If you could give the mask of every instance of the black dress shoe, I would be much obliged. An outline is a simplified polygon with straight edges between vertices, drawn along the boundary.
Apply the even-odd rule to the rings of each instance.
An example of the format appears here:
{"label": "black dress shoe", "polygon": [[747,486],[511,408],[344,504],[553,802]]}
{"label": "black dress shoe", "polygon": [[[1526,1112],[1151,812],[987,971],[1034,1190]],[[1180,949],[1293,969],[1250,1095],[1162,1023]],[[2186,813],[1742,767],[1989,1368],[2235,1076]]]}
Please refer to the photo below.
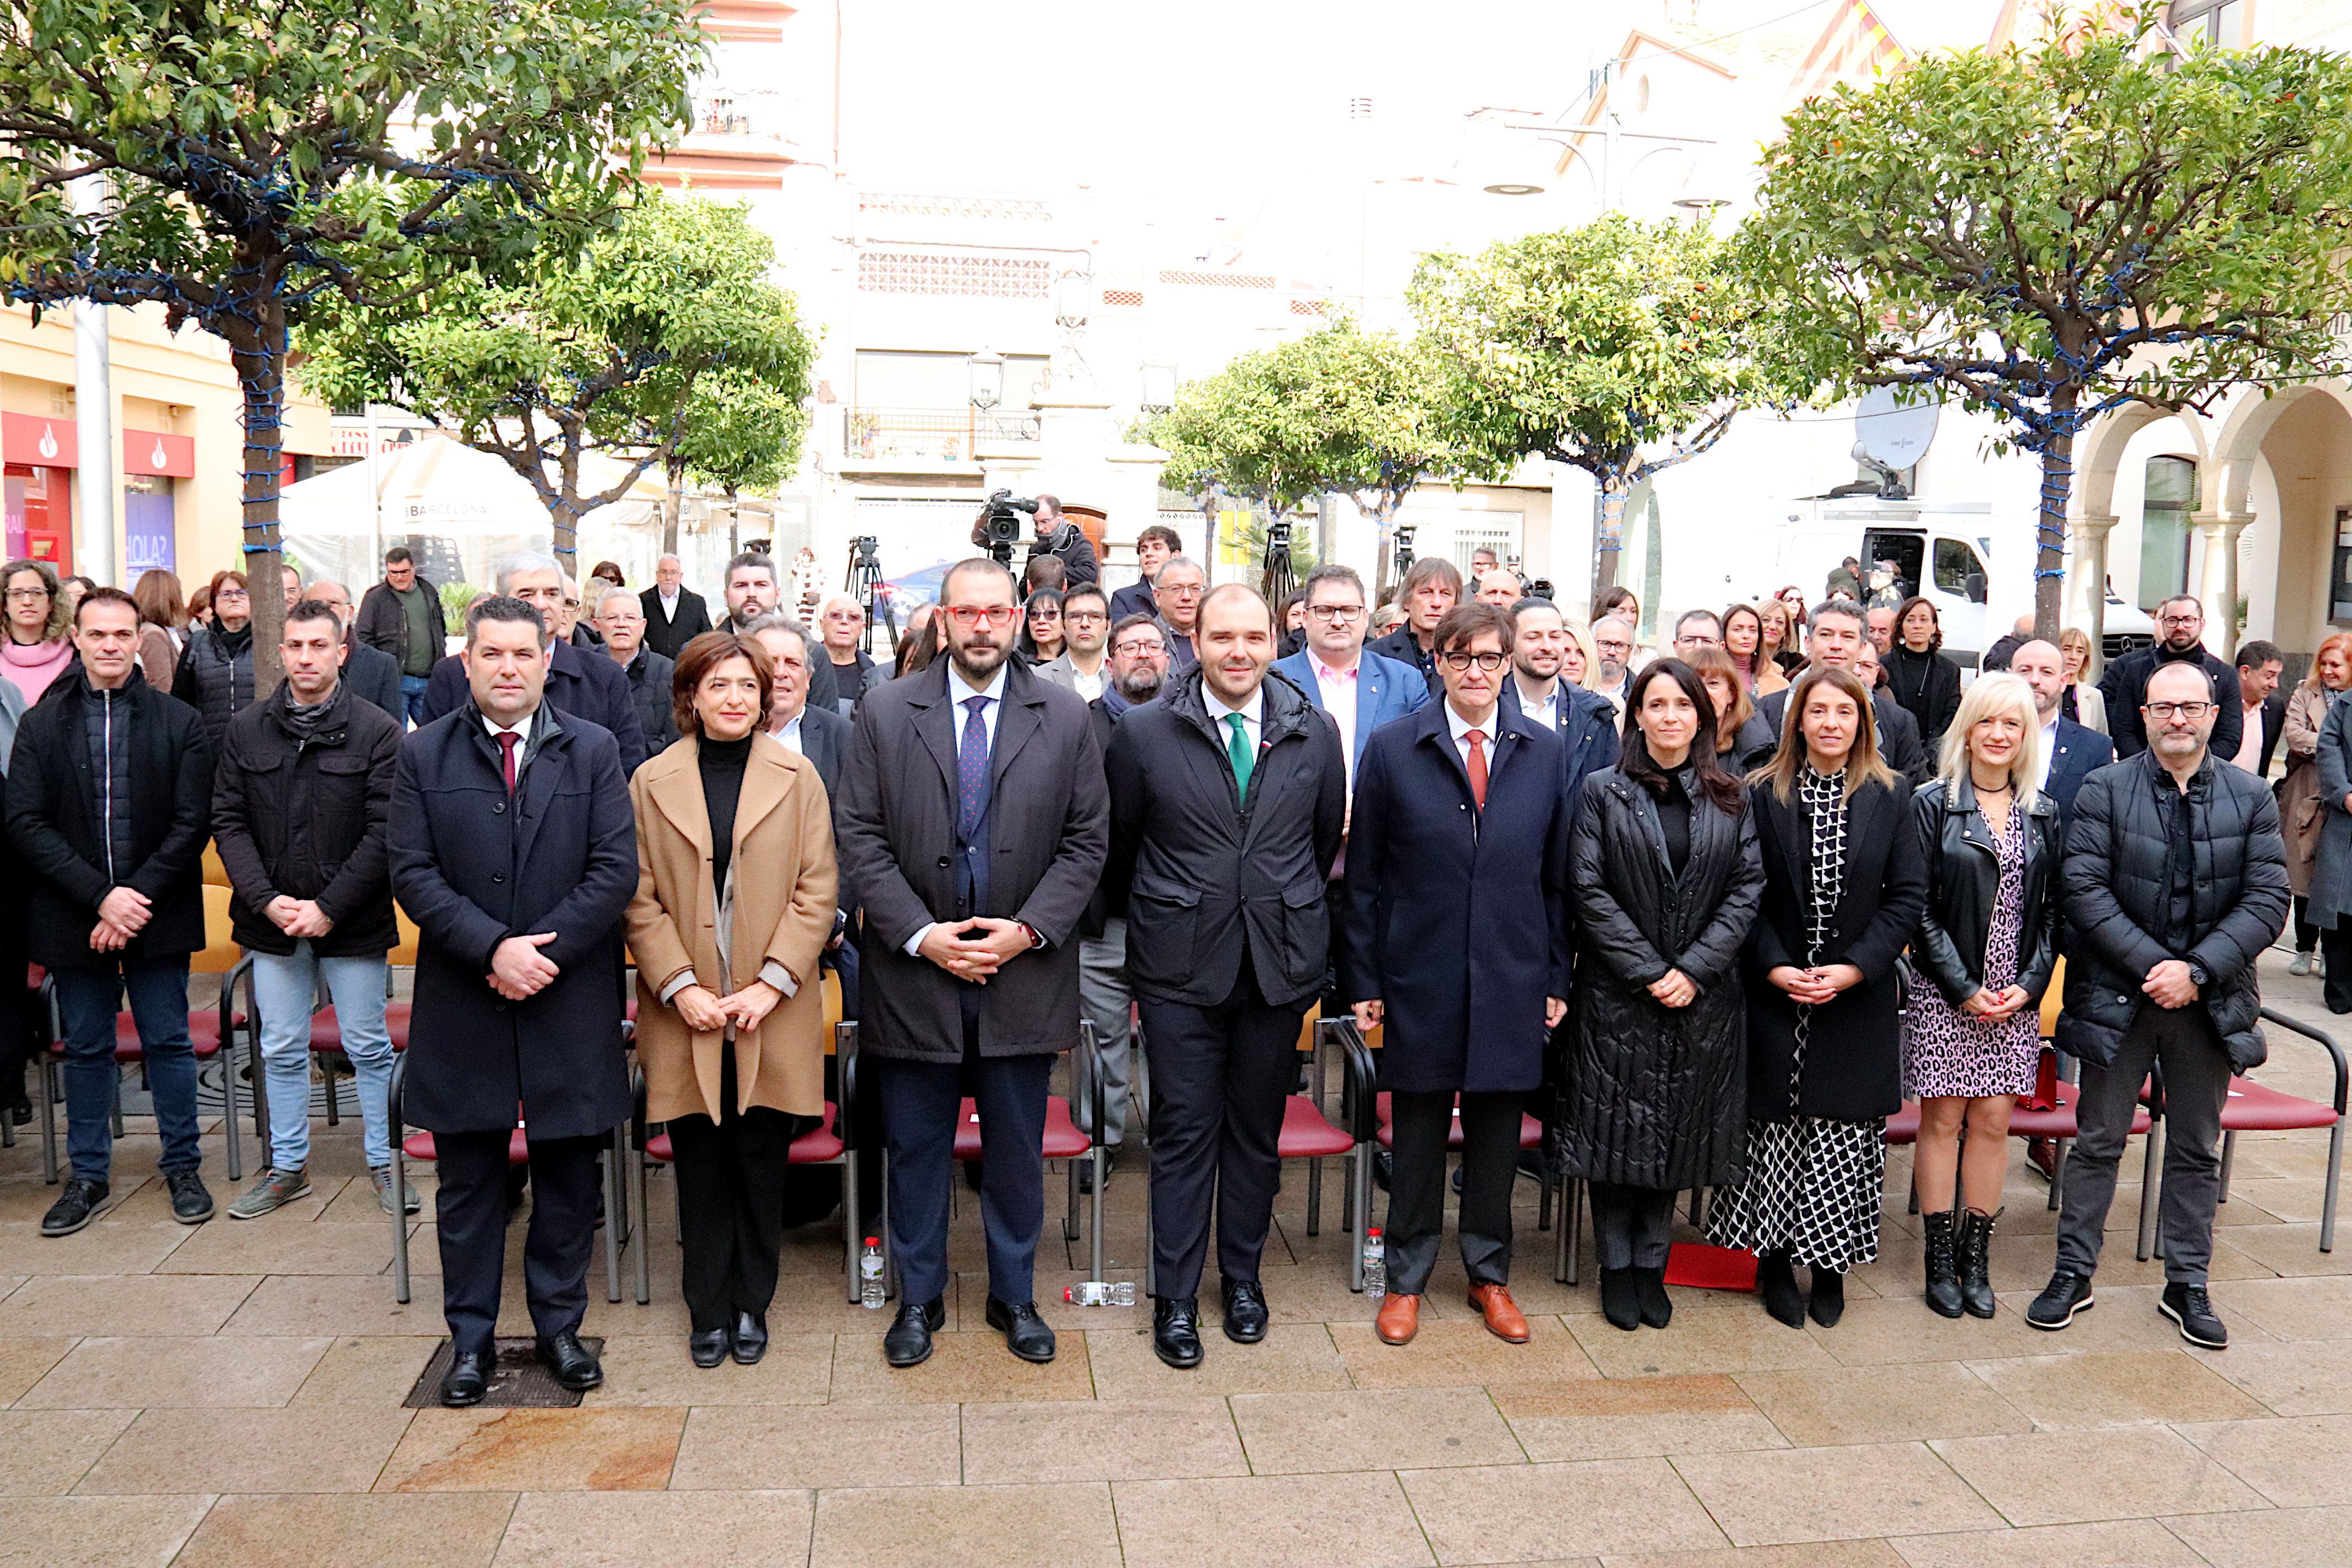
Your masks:
{"label": "black dress shoe", "polygon": [[768,1347],[769,1336],[763,1315],[740,1310],[736,1315],[732,1335],[731,1354],[737,1364],[752,1365],[761,1361]]}
{"label": "black dress shoe", "polygon": [[1270,1313],[1259,1281],[1225,1279],[1221,1282],[1223,1303],[1223,1325],[1225,1335],[1237,1343],[1253,1344],[1265,1340],[1270,1320]]}
{"label": "black dress shoe", "polygon": [[1196,1298],[1163,1298],[1155,1299],[1152,1340],[1154,1352],[1167,1364],[1182,1371],[1199,1367],[1204,1357],[1204,1349],[1198,1331]]}
{"label": "black dress shoe", "polygon": [[696,1331],[689,1334],[689,1352],[694,1364],[699,1368],[707,1369],[718,1367],[728,1354],[730,1343],[730,1330],[721,1328],[709,1331]]}
{"label": "black dress shoe", "polygon": [[1020,1359],[1040,1364],[1052,1362],[1055,1354],[1055,1337],[1037,1311],[1034,1302],[1009,1304],[991,1296],[985,1305],[985,1322],[1004,1334],[1008,1348]]}
{"label": "black dress shoe", "polygon": [[905,1302],[882,1340],[886,1362],[894,1368],[910,1368],[928,1360],[932,1352],[932,1337],[945,1323],[944,1299],[936,1298],[928,1303]]}
{"label": "black dress shoe", "polygon": [[598,1360],[582,1342],[575,1331],[566,1331],[539,1339],[535,1348],[536,1358],[549,1368],[558,1384],[570,1391],[583,1392],[600,1386],[604,1378]]}
{"label": "black dress shoe", "polygon": [[493,1358],[484,1353],[460,1351],[455,1353],[449,1369],[440,1384],[439,1396],[443,1406],[466,1407],[479,1404],[487,1394]]}
{"label": "black dress shoe", "polygon": [[1639,1269],[1631,1268],[1617,1269],[1604,1268],[1600,1270],[1601,1300],[1605,1320],[1613,1327],[1625,1331],[1634,1331],[1641,1325]]}

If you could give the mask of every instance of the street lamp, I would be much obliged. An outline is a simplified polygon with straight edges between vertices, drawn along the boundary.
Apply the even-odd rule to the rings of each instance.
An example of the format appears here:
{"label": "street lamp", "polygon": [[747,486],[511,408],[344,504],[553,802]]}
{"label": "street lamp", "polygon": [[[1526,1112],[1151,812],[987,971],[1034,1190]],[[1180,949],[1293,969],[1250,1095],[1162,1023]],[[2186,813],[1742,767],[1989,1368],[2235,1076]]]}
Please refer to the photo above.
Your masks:
{"label": "street lamp", "polygon": [[1139,407],[1145,413],[1161,413],[1172,410],[1178,382],[1177,366],[1162,363],[1147,363],[1141,366],[1141,392]]}
{"label": "street lamp", "polygon": [[988,349],[984,349],[967,357],[969,400],[973,406],[984,413],[998,405],[1003,400],[1004,362],[1002,356]]}

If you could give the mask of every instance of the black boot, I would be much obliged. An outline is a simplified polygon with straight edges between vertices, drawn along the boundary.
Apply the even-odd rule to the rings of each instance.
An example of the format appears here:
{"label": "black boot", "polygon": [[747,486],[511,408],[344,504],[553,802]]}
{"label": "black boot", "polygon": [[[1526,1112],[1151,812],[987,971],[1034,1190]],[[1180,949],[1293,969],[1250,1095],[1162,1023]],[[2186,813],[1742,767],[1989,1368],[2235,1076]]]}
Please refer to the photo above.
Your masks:
{"label": "black boot", "polygon": [[1634,1272],[1637,1283],[1641,1321],[1649,1327],[1662,1329],[1669,1326],[1673,1312],[1672,1301],[1665,1289],[1664,1268],[1637,1268]]}
{"label": "black boot", "polygon": [[1633,1268],[1614,1269],[1603,1268],[1601,1271],[1601,1295],[1604,1318],[1615,1328],[1627,1331],[1636,1331],[1641,1322],[1638,1276],[1640,1271]]}
{"label": "black boot", "polygon": [[1959,1298],[1968,1314],[1987,1321],[1995,1315],[1996,1300],[1989,1278],[1989,1248],[1997,1216],[1970,1209],[1964,1214],[1958,1245]]}
{"label": "black boot", "polygon": [[1925,1254],[1926,1300],[1930,1309],[1938,1315],[1952,1320],[1962,1316],[1963,1301],[1958,1277],[1954,1217],[1948,1210],[1926,1213],[1926,1250]]}
{"label": "black boot", "polygon": [[1759,1260],[1757,1289],[1768,1312],[1773,1319],[1792,1329],[1802,1329],[1805,1314],[1805,1300],[1796,1284],[1790,1254],[1783,1249],[1764,1254]]}
{"label": "black boot", "polygon": [[1817,1266],[1811,1268],[1810,1311],[1814,1321],[1824,1327],[1834,1327],[1842,1316],[1844,1305],[1843,1273]]}

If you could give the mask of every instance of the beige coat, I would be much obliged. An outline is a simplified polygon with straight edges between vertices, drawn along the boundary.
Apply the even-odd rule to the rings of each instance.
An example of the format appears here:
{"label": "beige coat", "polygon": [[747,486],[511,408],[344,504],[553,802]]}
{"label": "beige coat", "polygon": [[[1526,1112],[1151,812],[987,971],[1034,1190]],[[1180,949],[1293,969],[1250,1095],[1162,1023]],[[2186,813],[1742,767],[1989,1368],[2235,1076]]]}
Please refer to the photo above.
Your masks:
{"label": "beige coat", "polygon": [[2298,685],[2290,697],[2282,736],[2287,766],[2279,788],[2279,807],[2285,843],[2291,889],[2297,897],[2308,897],[2326,812],[2320,797],[2315,759],[2320,730],[2328,710],[2327,693],[2308,682]]}
{"label": "beige coat", "polygon": [[724,1034],[694,1032],[659,994],[689,968],[698,983],[718,994],[750,984],[771,960],[782,965],[798,987],[754,1031],[734,1037],[739,1111],[756,1106],[800,1115],[820,1115],[823,1108],[824,1008],[818,957],[834,927],[837,884],[829,800],[814,766],[764,733],[751,748],[736,810],[728,899],[724,907],[714,886],[709,821],[699,776],[698,739],[683,739],[640,767],[630,784],[637,825],[640,878],[625,921],[637,971],[636,1046],[646,1085],[648,1121],[662,1121],[699,1112],[719,1120]]}

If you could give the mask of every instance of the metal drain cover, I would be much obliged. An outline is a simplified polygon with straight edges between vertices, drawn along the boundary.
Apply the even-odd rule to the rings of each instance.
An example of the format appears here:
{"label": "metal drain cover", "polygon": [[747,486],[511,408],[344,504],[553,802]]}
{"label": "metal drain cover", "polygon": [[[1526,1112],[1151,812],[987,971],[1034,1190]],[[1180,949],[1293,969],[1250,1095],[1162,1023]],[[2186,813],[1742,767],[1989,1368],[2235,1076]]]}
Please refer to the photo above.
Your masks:
{"label": "metal drain cover", "polygon": [[[533,1338],[499,1338],[496,1342],[496,1363],[487,1394],[478,1405],[487,1408],[570,1408],[581,1405],[583,1394],[560,1386],[548,1368],[535,1360]],[[443,1340],[404,1403],[405,1408],[440,1407],[439,1386],[454,1358],[454,1342]],[[593,1353],[602,1354],[603,1339],[583,1337],[581,1343]]]}

